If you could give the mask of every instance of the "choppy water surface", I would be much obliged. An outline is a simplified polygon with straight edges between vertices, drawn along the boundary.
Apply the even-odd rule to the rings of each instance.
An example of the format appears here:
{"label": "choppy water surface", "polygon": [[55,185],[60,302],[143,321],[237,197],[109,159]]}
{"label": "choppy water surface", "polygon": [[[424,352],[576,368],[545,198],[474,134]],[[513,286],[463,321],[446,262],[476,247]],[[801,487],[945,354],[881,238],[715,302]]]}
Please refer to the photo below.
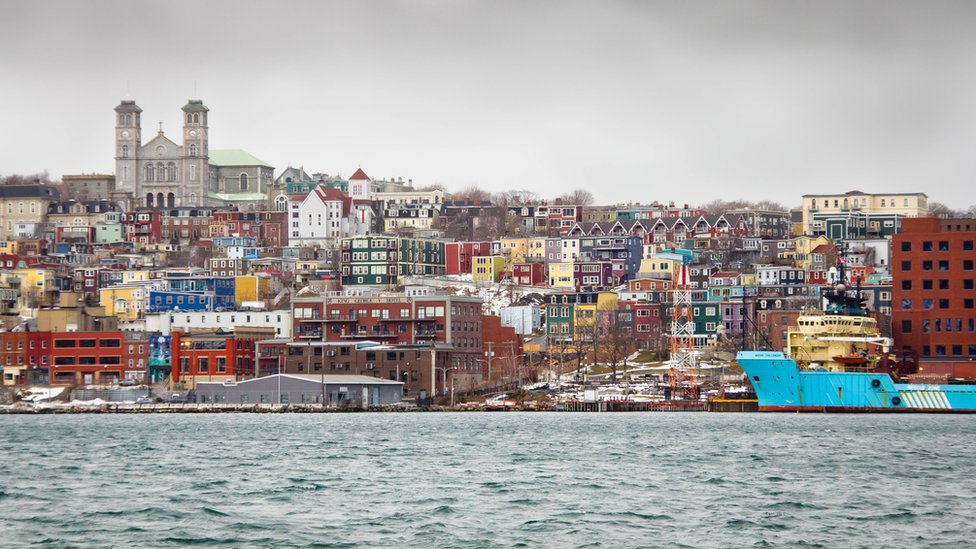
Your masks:
{"label": "choppy water surface", "polygon": [[971,546],[976,535],[976,418],[969,416],[913,416],[722,414],[417,413],[413,414],[0,416],[0,501],[3,511],[2,545],[161,547],[188,544],[236,546],[544,547],[769,546],[880,547]]}

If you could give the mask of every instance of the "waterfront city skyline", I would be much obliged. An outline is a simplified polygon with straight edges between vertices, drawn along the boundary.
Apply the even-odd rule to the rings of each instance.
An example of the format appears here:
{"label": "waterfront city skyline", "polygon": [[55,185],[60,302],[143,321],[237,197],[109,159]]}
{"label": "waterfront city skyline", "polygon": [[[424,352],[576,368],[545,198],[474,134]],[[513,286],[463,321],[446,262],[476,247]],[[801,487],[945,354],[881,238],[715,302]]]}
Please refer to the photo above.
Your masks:
{"label": "waterfront city skyline", "polygon": [[360,166],[374,178],[410,178],[418,185],[443,184],[451,191],[474,185],[493,191],[524,188],[549,199],[571,188],[590,188],[600,203],[663,200],[692,203],[718,199],[769,199],[796,207],[801,194],[819,192],[927,192],[931,200],[963,208],[976,202],[972,184],[975,107],[970,102],[976,83],[967,67],[976,50],[976,38],[970,33],[976,9],[967,3],[783,3],[681,4],[485,3],[447,4],[420,2],[340,3],[287,2],[282,5],[166,2],[45,3],[10,3],[1,8],[9,27],[0,39],[5,54],[0,67],[10,77],[1,109],[6,131],[0,137],[3,173],[113,173],[113,106],[131,97],[144,109],[144,142],[161,126],[171,138],[179,138],[181,106],[190,98],[201,98],[212,110],[211,141],[213,148],[242,148],[281,170],[289,165],[348,177]]}

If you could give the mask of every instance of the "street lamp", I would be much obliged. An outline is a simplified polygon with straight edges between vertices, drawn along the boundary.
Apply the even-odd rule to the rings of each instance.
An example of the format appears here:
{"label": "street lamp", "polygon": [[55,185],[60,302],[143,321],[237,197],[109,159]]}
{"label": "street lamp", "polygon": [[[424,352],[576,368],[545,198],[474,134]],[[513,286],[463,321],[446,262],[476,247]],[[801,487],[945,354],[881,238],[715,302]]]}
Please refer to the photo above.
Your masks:
{"label": "street lamp", "polygon": [[[445,394],[447,391],[447,372],[457,370],[458,368],[457,366],[445,367],[441,367],[435,366],[435,371],[440,369],[443,373],[443,378],[442,389]],[[454,384],[455,377],[452,373],[451,379],[450,396],[450,406],[453,407],[454,405],[455,383]]]}

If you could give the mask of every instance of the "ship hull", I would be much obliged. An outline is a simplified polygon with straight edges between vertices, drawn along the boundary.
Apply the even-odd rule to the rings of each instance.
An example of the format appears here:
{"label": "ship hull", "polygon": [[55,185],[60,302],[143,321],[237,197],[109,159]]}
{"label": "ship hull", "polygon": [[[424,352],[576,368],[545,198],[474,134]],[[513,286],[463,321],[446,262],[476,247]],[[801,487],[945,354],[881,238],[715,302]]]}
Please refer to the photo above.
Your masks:
{"label": "ship hull", "polygon": [[793,360],[779,352],[739,352],[737,360],[752,383],[759,401],[759,412],[871,413],[976,413],[976,385],[936,384],[896,384],[888,374],[869,372],[835,372],[800,370]]}

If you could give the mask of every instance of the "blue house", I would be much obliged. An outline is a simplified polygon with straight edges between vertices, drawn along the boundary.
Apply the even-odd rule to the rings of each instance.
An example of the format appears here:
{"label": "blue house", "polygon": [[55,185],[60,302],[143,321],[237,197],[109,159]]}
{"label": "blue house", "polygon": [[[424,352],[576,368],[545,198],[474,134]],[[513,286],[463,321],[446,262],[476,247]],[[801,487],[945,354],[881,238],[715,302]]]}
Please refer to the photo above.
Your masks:
{"label": "blue house", "polygon": [[214,310],[214,295],[210,292],[205,292],[174,291],[151,291],[149,295],[149,312],[154,313],[180,311],[210,312]]}

